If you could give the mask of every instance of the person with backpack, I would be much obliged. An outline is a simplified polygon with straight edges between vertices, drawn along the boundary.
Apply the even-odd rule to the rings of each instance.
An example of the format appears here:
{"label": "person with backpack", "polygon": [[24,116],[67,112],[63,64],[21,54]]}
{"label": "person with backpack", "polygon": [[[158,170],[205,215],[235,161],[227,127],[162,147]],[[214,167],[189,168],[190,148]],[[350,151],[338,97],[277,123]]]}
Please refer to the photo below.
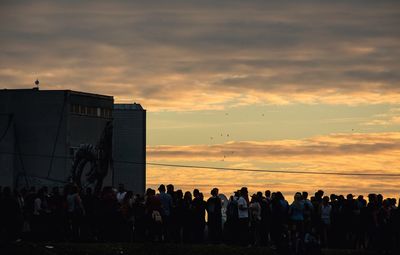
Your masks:
{"label": "person with backpack", "polygon": [[145,201],[146,207],[147,224],[148,230],[148,235],[149,241],[154,241],[158,242],[162,241],[162,225],[161,206],[161,202],[159,198],[156,194],[155,190],[154,190],[150,188],[146,190],[146,203]]}

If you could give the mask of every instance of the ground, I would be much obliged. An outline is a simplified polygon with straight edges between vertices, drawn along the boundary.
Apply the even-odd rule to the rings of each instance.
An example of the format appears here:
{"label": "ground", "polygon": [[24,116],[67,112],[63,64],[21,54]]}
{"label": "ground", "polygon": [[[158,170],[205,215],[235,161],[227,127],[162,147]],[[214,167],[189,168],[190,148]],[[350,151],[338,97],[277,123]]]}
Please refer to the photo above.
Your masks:
{"label": "ground", "polygon": [[[31,243],[21,242],[16,244],[10,244],[3,247],[1,254],[8,255],[18,254],[19,255],[92,255],[130,255],[128,254],[141,255],[196,255],[205,254],[210,255],[214,254],[223,255],[243,255],[247,254],[252,255],[274,255],[278,253],[268,248],[262,247],[242,247],[222,245],[185,245],[150,243]],[[375,253],[363,251],[343,250],[323,250],[321,254],[328,255],[375,255]]]}

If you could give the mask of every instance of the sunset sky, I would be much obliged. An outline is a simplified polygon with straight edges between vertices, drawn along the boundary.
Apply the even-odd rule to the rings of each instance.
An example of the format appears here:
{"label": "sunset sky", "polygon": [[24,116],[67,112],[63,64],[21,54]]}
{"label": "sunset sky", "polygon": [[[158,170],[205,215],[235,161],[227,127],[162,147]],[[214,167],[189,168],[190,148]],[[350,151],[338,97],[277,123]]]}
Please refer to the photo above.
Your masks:
{"label": "sunset sky", "polygon": [[[8,1],[0,0],[0,88],[30,88],[37,77],[40,81],[40,89],[67,89],[112,95],[117,103],[140,103],[147,110],[148,162],[234,168],[355,173],[400,173],[400,1],[174,1]],[[245,185],[253,192],[259,190],[283,191],[290,199],[296,191],[324,189],[326,193],[365,194],[373,192],[400,197],[400,177],[382,177],[282,174],[147,166],[147,183],[149,187],[171,183],[184,190],[198,187],[206,194],[214,185],[227,194]]]}

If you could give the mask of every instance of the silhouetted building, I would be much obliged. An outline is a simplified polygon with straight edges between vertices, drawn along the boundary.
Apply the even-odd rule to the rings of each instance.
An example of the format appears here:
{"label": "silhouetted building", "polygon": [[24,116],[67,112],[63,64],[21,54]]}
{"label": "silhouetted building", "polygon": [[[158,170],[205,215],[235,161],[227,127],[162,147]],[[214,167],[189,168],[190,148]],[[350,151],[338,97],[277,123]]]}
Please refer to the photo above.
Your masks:
{"label": "silhouetted building", "polygon": [[[0,185],[17,187],[33,185],[37,186],[46,185],[50,186],[62,185],[70,180],[72,165],[76,151],[80,148],[82,144],[97,146],[105,129],[107,123],[113,121],[113,111],[114,101],[112,96],[108,96],[67,90],[43,90],[35,89],[5,89],[0,91]],[[118,143],[114,143],[112,150],[116,151],[117,155],[122,155],[126,161],[134,161],[140,157],[145,163],[145,137],[140,142],[136,135],[140,133],[145,136],[145,112],[142,108],[144,118],[133,120],[121,120],[118,116],[113,136],[118,139],[122,133],[127,137],[135,137],[144,151],[135,150],[129,155],[121,152]],[[104,180],[104,185],[111,185],[114,177],[124,176],[130,180],[136,180],[132,175],[138,174],[140,180],[144,182],[145,170],[145,165],[128,173],[116,171],[128,171],[126,167],[119,166],[114,169],[110,168]],[[136,181],[133,186],[126,184],[130,187],[138,185],[138,191],[144,192],[144,184]],[[90,171],[90,164],[84,168],[85,173]],[[134,126],[127,128],[124,123]],[[132,135],[128,132],[137,132]]]}
{"label": "silhouetted building", "polygon": [[146,112],[140,104],[133,103],[135,104],[114,104],[113,119],[114,128],[113,139],[113,155],[115,172],[114,170],[114,183],[122,183],[127,189],[131,190],[135,193],[142,193],[145,189],[146,173],[145,169],[146,159]]}

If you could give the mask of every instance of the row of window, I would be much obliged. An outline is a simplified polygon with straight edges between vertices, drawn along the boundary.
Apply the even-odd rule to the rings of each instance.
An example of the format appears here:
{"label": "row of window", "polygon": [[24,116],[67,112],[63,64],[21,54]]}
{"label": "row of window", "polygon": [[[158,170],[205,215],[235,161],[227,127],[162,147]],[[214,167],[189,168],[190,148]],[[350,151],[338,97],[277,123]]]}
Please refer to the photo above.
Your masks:
{"label": "row of window", "polygon": [[71,104],[71,107],[70,112],[74,114],[99,117],[110,118],[112,117],[112,111],[111,109],[96,107],[85,106],[77,104]]}

